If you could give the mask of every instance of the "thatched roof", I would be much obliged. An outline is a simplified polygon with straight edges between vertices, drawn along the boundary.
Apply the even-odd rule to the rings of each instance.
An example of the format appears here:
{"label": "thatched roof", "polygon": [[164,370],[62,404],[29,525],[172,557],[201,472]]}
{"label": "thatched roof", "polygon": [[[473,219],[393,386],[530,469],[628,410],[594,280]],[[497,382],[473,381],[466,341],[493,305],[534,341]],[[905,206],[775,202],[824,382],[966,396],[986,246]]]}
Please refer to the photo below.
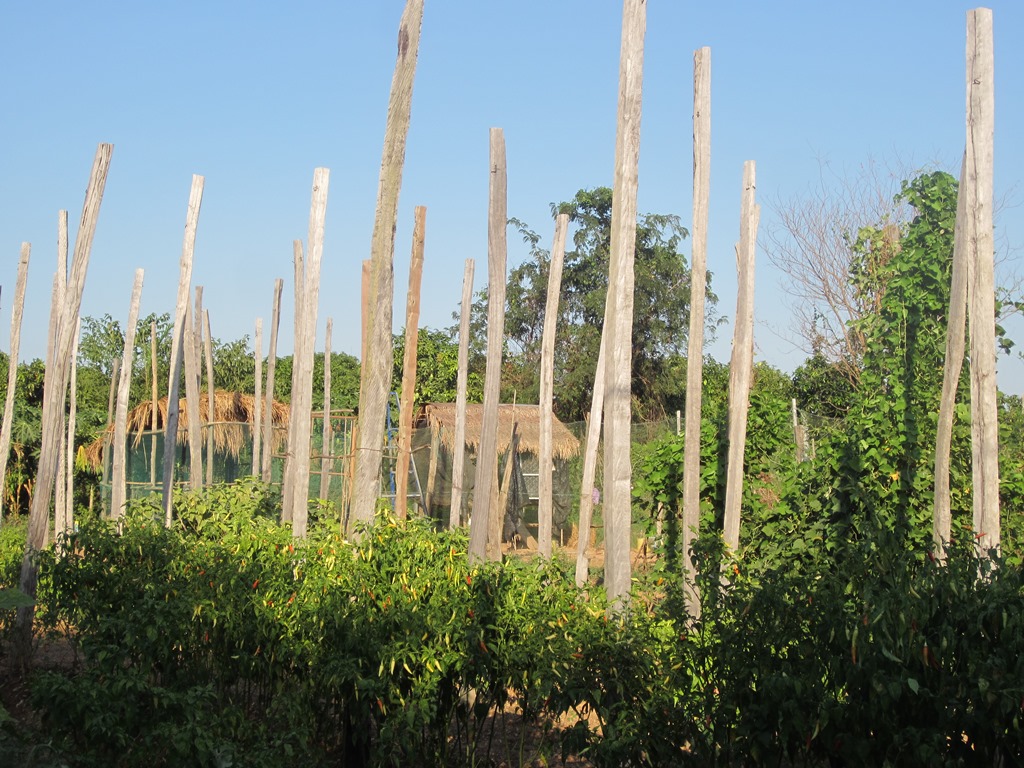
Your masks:
{"label": "thatched roof", "polygon": [[[506,451],[511,440],[512,422],[516,423],[519,436],[519,453],[540,454],[540,413],[538,405],[520,404],[500,404],[498,415],[499,419],[497,444],[499,452]],[[442,444],[450,451],[454,448],[455,418],[456,405],[447,403],[434,403],[424,406],[424,418],[431,429],[439,432]],[[554,416],[552,430],[553,446],[553,456],[558,459],[568,459],[578,455],[581,442]],[[483,411],[482,404],[467,404],[465,445],[474,450],[479,448]]]}
{"label": "thatched roof", "polygon": [[[239,424],[253,424],[255,412],[255,399],[252,395],[222,390],[214,390],[214,413],[211,421],[207,392],[202,392],[200,398],[200,420],[203,425],[212,424],[215,450],[235,456],[239,455],[242,448],[250,443],[251,438],[247,430],[238,429]],[[153,401],[144,401],[128,412],[126,432],[133,436],[136,447],[141,441],[144,434],[153,432]],[[93,467],[101,466],[104,448],[110,441],[115,428],[110,424],[86,450],[86,458]],[[275,444],[283,443],[286,439],[283,428],[288,425],[290,410],[287,404],[274,401],[272,411]],[[177,436],[178,442],[183,444],[187,439],[186,399],[182,397],[179,401],[180,417]],[[168,408],[168,398],[164,397],[156,402],[156,431],[164,431]]]}

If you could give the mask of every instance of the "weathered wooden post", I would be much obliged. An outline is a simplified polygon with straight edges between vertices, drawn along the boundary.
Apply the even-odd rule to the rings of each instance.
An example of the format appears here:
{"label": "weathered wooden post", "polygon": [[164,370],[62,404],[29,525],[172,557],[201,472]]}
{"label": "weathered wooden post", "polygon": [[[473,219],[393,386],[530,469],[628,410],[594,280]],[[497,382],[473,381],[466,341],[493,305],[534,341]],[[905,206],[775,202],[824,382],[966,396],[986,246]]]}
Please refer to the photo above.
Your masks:
{"label": "weathered wooden post", "polygon": [[185,316],[184,368],[185,372],[185,389],[187,432],[187,441],[190,457],[190,468],[189,485],[192,490],[200,490],[203,484],[202,435],[199,386],[200,361],[196,355],[197,346],[195,342],[197,325],[201,324],[201,318],[196,318],[193,309],[187,308]]}
{"label": "weathered wooden post", "polygon": [[204,330],[203,335],[204,352],[206,368],[208,412],[206,430],[206,486],[212,486],[214,481],[214,433],[216,417],[215,382],[212,349],[212,339],[210,318],[208,310],[204,310],[203,315]]}
{"label": "weathered wooden post", "polygon": [[390,94],[371,248],[371,270],[368,295],[370,311],[367,316],[365,349],[361,367],[359,413],[357,426],[353,496],[349,523],[372,521],[380,488],[379,480],[384,441],[385,419],[393,365],[392,334],[394,237],[397,219],[397,210],[411,110],[411,103],[423,12],[423,0],[407,0],[400,22],[398,53]]}
{"label": "weathered wooden post", "polygon": [[[42,548],[48,524],[48,514],[56,472],[61,437],[59,416],[63,414],[73,346],[73,334],[79,314],[91,249],[113,148],[111,144],[99,144],[85,197],[64,304],[51,313],[51,328],[56,331],[53,356],[44,376],[44,399],[42,415],[42,433],[35,491],[31,505],[25,555],[23,559],[19,585],[22,591],[34,600],[37,592],[38,572],[34,555]],[[27,663],[32,641],[33,606],[18,609],[15,633],[16,648],[23,665]]]}
{"label": "weathered wooden post", "polygon": [[[10,451],[12,423],[16,385],[21,331],[28,272],[31,250],[31,243],[22,242],[14,298],[10,333],[9,362],[6,394],[2,425],[0,429],[0,488],[4,488],[8,459]],[[0,494],[0,525],[3,520],[3,494]]]}
{"label": "weathered wooden post", "polygon": [[[488,241],[488,327],[483,410],[470,533],[469,556],[471,561],[481,561],[487,557],[500,560],[500,548],[492,541],[489,532],[493,526],[489,516],[501,514],[500,510],[492,509],[492,498],[497,480],[497,435],[505,309],[507,242],[507,173],[503,130],[493,127],[490,132],[490,167]],[[500,535],[500,520],[496,528]]]}
{"label": "weathered wooden post", "polygon": [[[64,305],[68,279],[68,217],[66,209],[58,213],[58,240],[57,269],[55,275],[55,290],[52,298],[51,313],[55,311],[59,312]],[[58,458],[54,494],[54,528],[55,534],[61,529],[66,505],[66,438],[67,434],[66,413],[62,407],[59,418],[60,443],[58,449]],[[55,357],[55,347],[59,333],[59,328],[55,326],[50,329],[47,352],[46,365],[51,365]],[[47,526],[46,537],[50,530]]]}
{"label": "weathered wooden post", "polygon": [[603,331],[595,371],[590,413],[588,421],[580,495],[580,506],[575,580],[578,587],[582,587],[587,583],[589,576],[589,560],[587,554],[589,544],[595,498],[595,482],[598,453],[602,435],[605,382],[606,376],[605,367],[607,335]]}
{"label": "weathered wooden post", "polygon": [[744,165],[741,217],[741,237],[736,246],[736,255],[738,278],[738,295],[730,369],[729,392],[729,443],[724,525],[724,541],[730,553],[735,553],[739,546],[740,514],[742,501],[745,441],[753,362],[753,312],[754,270],[757,228],[759,221],[760,208],[755,202],[756,170],[754,161],[747,161]]}
{"label": "weathered wooden post", "polygon": [[156,432],[158,427],[158,383],[157,342],[156,338],[157,328],[155,319],[150,325],[150,354],[151,376],[151,428],[152,433],[151,440],[150,473],[150,484],[154,491],[156,487],[156,459],[158,443]]}
{"label": "weathered wooden post", "polygon": [[994,66],[992,10],[980,7],[967,13],[967,100],[966,197],[967,215],[971,220],[967,244],[971,275],[968,291],[971,374],[973,494],[973,520],[977,550],[981,558],[1000,548],[997,392],[995,357],[994,245],[993,230]]}
{"label": "weathered wooden post", "polygon": [[262,318],[256,318],[255,325],[254,350],[254,398],[251,434],[253,445],[251,469],[251,474],[254,478],[259,476],[261,467],[262,401]]}
{"label": "weathered wooden post", "polygon": [[557,326],[561,280],[568,223],[568,214],[559,214],[556,218],[555,232],[551,253],[542,339],[539,404],[540,428],[538,495],[538,546],[541,556],[550,557],[552,549],[553,493],[553,450],[552,439],[555,338]]}
{"label": "weathered wooden post", "polygon": [[61,529],[66,537],[74,531],[74,467],[77,408],[77,359],[81,328],[81,319],[77,317],[72,349],[70,378],[67,435],[67,450],[65,464],[67,468],[66,477],[65,509],[63,515],[63,525]]}
{"label": "weathered wooden post", "polygon": [[305,539],[307,532],[310,476],[312,381],[321,266],[329,180],[329,169],[317,168],[314,173],[308,235],[309,257],[302,274],[302,303],[304,311],[297,314],[296,337],[293,367],[290,436],[285,471],[285,504],[289,505],[294,538]]}
{"label": "weathered wooden post", "polygon": [[111,496],[111,517],[118,518],[123,514],[123,508],[127,500],[126,445],[126,428],[135,339],[144,277],[144,269],[136,269],[133,285],[121,361],[121,372],[118,384],[114,425]]}
{"label": "weathered wooden post", "polygon": [[277,343],[280,320],[280,309],[283,286],[283,279],[277,277],[274,287],[272,309],[272,315],[268,356],[266,389],[262,428],[263,432],[262,439],[261,478],[264,483],[268,483],[272,480],[273,434],[273,422],[275,379],[277,355]]}
{"label": "weathered wooden post", "polygon": [[693,542],[699,534],[700,506],[700,450],[703,372],[703,361],[707,260],[707,238],[710,180],[711,100],[711,48],[704,47],[694,52],[693,159],[693,217],[690,314],[688,343],[682,519],[682,544],[681,561],[686,580],[685,602],[689,615],[698,619],[701,610],[699,596],[694,579],[695,572],[691,554]]}
{"label": "weathered wooden post", "polygon": [[455,428],[453,452],[452,485],[449,520],[449,526],[453,529],[462,524],[463,489],[465,456],[466,407],[468,384],[468,360],[469,330],[472,302],[472,293],[475,263],[473,259],[465,259],[464,276],[460,310],[460,319]]}
{"label": "weathered wooden post", "polygon": [[[185,331],[185,321],[191,290],[191,277],[196,234],[204,186],[204,176],[193,175],[187,212],[182,254],[180,262],[179,279],[174,324],[172,333],[167,412],[165,419],[162,494],[166,526],[171,526],[173,512],[172,493],[175,471],[178,424],[180,415],[179,394],[181,374],[184,357]],[[188,343],[193,343],[189,337]]]}
{"label": "weathered wooden post", "polygon": [[333,434],[331,418],[332,374],[331,366],[332,356],[332,341],[333,321],[331,317],[327,318],[324,347],[323,396],[323,415],[321,441],[321,459],[319,497],[324,500],[328,498],[330,482],[330,471],[333,466]]}
{"label": "weathered wooden post", "polygon": [[414,211],[414,226],[408,288],[402,385],[399,415],[398,451],[395,482],[396,486],[395,513],[397,518],[405,520],[407,513],[408,477],[411,458],[411,440],[413,411],[415,406],[415,395],[417,364],[420,293],[423,266],[426,208],[418,205]]}
{"label": "weathered wooden post", "polygon": [[623,14],[611,233],[608,300],[606,304],[605,331],[608,336],[606,350],[604,508],[606,560],[605,565],[606,590],[613,610],[624,608],[628,602],[631,585],[631,410],[633,293],[642,82],[646,9],[645,0],[624,0]]}

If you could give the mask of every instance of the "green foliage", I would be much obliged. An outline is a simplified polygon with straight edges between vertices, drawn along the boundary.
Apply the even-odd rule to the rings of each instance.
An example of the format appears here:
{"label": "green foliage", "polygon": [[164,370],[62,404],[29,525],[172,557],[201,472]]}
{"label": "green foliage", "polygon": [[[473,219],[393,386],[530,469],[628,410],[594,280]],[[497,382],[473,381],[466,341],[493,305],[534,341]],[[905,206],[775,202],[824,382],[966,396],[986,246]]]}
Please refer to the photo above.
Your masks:
{"label": "green foliage", "polygon": [[[451,403],[456,401],[458,369],[458,343],[451,338],[447,331],[421,328],[418,333],[415,402],[416,407],[429,403]],[[394,352],[393,387],[401,395],[405,346],[405,330],[394,336]],[[483,374],[471,366],[467,376],[467,401],[473,403],[483,401]]]}

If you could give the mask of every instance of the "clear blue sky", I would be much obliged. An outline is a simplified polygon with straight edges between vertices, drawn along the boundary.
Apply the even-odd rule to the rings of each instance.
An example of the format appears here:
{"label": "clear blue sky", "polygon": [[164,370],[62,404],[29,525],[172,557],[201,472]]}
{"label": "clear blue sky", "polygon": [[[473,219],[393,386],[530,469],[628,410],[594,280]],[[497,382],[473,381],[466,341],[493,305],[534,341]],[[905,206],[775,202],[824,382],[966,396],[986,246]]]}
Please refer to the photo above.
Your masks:
{"label": "clear blue sky", "polygon": [[[273,280],[285,277],[281,353],[292,351],[291,240],[306,237],[312,173],[318,165],[331,169],[317,347],[328,315],[334,318],[334,349],[359,355],[359,266],[368,253],[401,0],[274,3],[235,2],[7,2],[0,11],[0,95],[3,101],[0,161],[0,347],[5,349],[20,242],[33,243],[22,358],[43,357],[56,243],[57,210],[67,208],[75,229],[96,144],[111,141],[115,149],[83,302],[83,316],[108,313],[125,322],[134,269],[146,269],[142,312],[173,312],[190,175],[206,177],[192,284],[202,285],[215,336],[228,341],[252,333],[256,316],[269,323]],[[691,217],[692,51],[712,47],[712,180],[708,255],[722,314],[734,315],[736,287],[733,245],[738,236],[742,161],[757,160],[759,201],[795,195],[816,183],[822,159],[835,169],[853,168],[866,160],[939,163],[956,170],[964,144],[965,16],[972,3],[956,0],[832,2],[648,0],[639,210]],[[402,325],[414,205],[428,206],[421,326],[448,327],[459,302],[463,259],[477,259],[477,289],[485,286],[489,127],[504,128],[508,154],[509,212],[551,239],[550,202],[568,199],[580,188],[612,184],[621,5],[618,0],[426,0],[395,254],[396,330]],[[1011,267],[1024,241],[1021,182],[1024,177],[1024,2],[993,1],[996,41],[996,193],[1013,201],[996,221]],[[763,253],[758,252],[756,356],[790,371],[804,359],[789,330],[787,298]],[[1015,393],[1024,389],[1024,366],[1003,358],[1000,383]],[[710,353],[728,360],[730,331],[724,328]],[[510,232],[510,267],[526,257],[518,238]],[[762,231],[773,224],[770,208],[763,204]],[[1024,347],[1024,323],[1010,325]]]}

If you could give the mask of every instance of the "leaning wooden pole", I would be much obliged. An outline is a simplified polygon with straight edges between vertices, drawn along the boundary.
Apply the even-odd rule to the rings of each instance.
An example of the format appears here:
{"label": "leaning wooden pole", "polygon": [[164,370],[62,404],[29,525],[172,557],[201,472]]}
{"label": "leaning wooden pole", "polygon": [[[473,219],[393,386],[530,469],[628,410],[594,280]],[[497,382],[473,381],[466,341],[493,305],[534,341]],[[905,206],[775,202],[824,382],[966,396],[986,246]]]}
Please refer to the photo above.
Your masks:
{"label": "leaning wooden pole", "polygon": [[187,442],[190,458],[189,486],[193,490],[199,490],[203,487],[202,424],[200,405],[199,379],[201,368],[201,359],[197,357],[195,339],[196,334],[195,327],[202,322],[194,316],[194,309],[188,308],[185,317],[185,331],[186,337],[184,349],[185,393],[187,429]]}
{"label": "leaning wooden pole", "polygon": [[361,367],[359,408],[356,441],[354,488],[349,523],[369,523],[373,517],[380,488],[379,480],[384,442],[385,419],[393,367],[392,334],[394,241],[407,135],[410,121],[412,96],[423,12],[423,0],[407,0],[399,25],[398,52],[390,93],[373,233],[371,244],[371,270],[368,295],[369,305],[366,329],[365,352]]}
{"label": "leaning wooden pole", "polygon": [[559,308],[559,300],[568,221],[568,214],[559,214],[556,218],[555,231],[550,260],[546,302],[542,336],[539,404],[540,428],[538,495],[538,546],[541,556],[550,557],[552,550],[553,504],[553,434],[554,350]]}
{"label": "leaning wooden pole", "polygon": [[992,11],[983,7],[967,12],[967,163],[967,214],[971,219],[968,257],[972,266],[972,278],[968,290],[972,409],[973,519],[977,550],[982,558],[1000,549],[997,397],[995,335],[994,247],[993,232],[994,68]]}
{"label": "leaning wooden pole", "polygon": [[321,441],[321,455],[319,497],[323,499],[329,498],[330,474],[334,464],[333,453],[333,435],[331,415],[332,383],[332,343],[333,319],[329,317],[326,323],[324,350],[323,389],[323,411]]}
{"label": "leaning wooden pole", "polygon": [[738,278],[738,292],[729,380],[728,459],[724,525],[724,541],[729,551],[735,554],[739,544],[740,518],[743,488],[744,457],[749,399],[753,368],[753,315],[756,238],[761,208],[755,203],[756,171],[754,160],[744,163],[740,242],[735,246]]}
{"label": "leaning wooden pole", "polygon": [[[73,335],[79,315],[91,248],[94,237],[113,148],[111,144],[99,144],[85,196],[64,303],[51,316],[51,327],[57,331],[53,356],[44,376],[44,391],[41,429],[42,433],[35,489],[31,506],[25,553],[20,574],[20,589],[34,600],[36,596],[38,576],[35,554],[42,548],[48,522],[48,513],[56,472],[61,435],[59,427],[64,410],[73,344]],[[16,645],[23,664],[27,663],[32,639],[33,606],[17,609]]]}
{"label": "leaning wooden pole", "polygon": [[[66,479],[67,475],[66,452],[66,439],[67,433],[66,412],[62,409],[59,417],[60,421],[59,428],[61,434],[54,492],[54,533],[62,529],[64,513],[66,508]],[[55,291],[53,299],[58,307],[63,307],[67,288],[69,239],[68,232],[68,215],[66,210],[61,210],[58,216],[58,241],[57,270],[55,276]],[[54,326],[49,334],[46,364],[48,366],[53,362],[59,329]]]}
{"label": "leaning wooden pole", "polygon": [[136,269],[130,302],[128,318],[125,330],[124,345],[121,361],[121,370],[117,393],[114,426],[111,496],[110,514],[115,518],[121,517],[127,498],[127,483],[126,460],[127,419],[135,340],[144,276],[144,269]]}
{"label": "leaning wooden pole", "polygon": [[685,601],[689,616],[700,617],[700,602],[694,578],[695,573],[691,553],[693,542],[699,534],[700,504],[700,452],[707,259],[707,238],[710,179],[711,102],[711,48],[704,47],[694,52],[693,159],[693,207],[691,285],[685,417],[681,563],[686,581]]}
{"label": "leaning wooden pole", "polygon": [[261,458],[262,412],[263,408],[262,395],[262,378],[263,374],[262,365],[262,318],[257,318],[255,322],[254,353],[254,402],[251,431],[253,447],[251,469],[251,474],[254,478],[259,476],[261,467]]}
{"label": "leaning wooden pole", "polygon": [[453,529],[462,525],[463,490],[465,459],[466,408],[468,385],[468,356],[472,297],[475,263],[473,259],[466,259],[464,267],[464,276],[460,310],[460,319],[456,405],[456,415],[453,454],[451,498],[449,516],[449,527]]}
{"label": "leaning wooden pole", "polygon": [[[6,470],[10,451],[12,423],[17,376],[21,329],[23,318],[24,304],[31,250],[31,243],[22,242],[11,319],[8,376],[2,426],[0,430],[0,488],[5,487]],[[0,494],[0,525],[3,520],[3,498],[4,494]]]}
{"label": "leaning wooden pole", "polygon": [[631,410],[633,295],[643,57],[646,22],[646,2],[642,0],[625,0],[623,10],[615,164],[611,229],[609,283],[604,330],[608,337],[607,349],[604,429],[605,445],[604,475],[605,497],[604,513],[606,558],[605,565],[606,590],[613,610],[624,607],[628,601],[631,587]]}
{"label": "leaning wooden pole", "polygon": [[191,277],[196,234],[204,186],[204,176],[193,175],[187,211],[185,230],[179,270],[179,281],[171,346],[167,412],[165,419],[162,494],[165,523],[169,528],[173,516],[172,493],[175,471],[178,427],[180,412],[179,400],[180,382],[184,358],[185,330],[185,319],[191,292]]}
{"label": "leaning wooden pole", "polygon": [[414,212],[414,226],[408,288],[402,384],[399,417],[398,452],[395,479],[396,492],[395,501],[395,515],[400,519],[405,519],[407,512],[409,467],[411,459],[412,420],[415,400],[420,302],[420,291],[423,267],[426,208],[418,205]]}
{"label": "leaning wooden pole", "polygon": [[280,310],[283,287],[283,279],[277,278],[274,286],[269,347],[268,352],[267,375],[262,430],[262,440],[261,477],[263,483],[270,483],[272,478],[272,463],[274,442],[273,435],[273,423],[275,380],[277,356],[277,344],[280,321]]}
{"label": "leaning wooden pole", "polygon": [[589,562],[588,553],[594,506],[596,502],[595,485],[597,461],[602,432],[605,383],[606,335],[602,333],[592,392],[590,413],[588,423],[580,495],[577,552],[575,579],[577,586],[583,587],[589,579]]}
{"label": "leaning wooden pole", "polygon": [[490,520],[491,515],[501,515],[500,511],[492,508],[492,498],[495,494],[498,458],[497,437],[505,311],[507,245],[507,175],[505,145],[502,128],[492,128],[490,132],[490,165],[488,243],[488,312],[487,345],[482,419],[468,554],[471,561],[481,561],[487,558],[500,559],[500,548],[489,540],[488,531],[499,526],[494,526]]}
{"label": "leaning wooden pole", "polygon": [[77,414],[77,361],[79,344],[81,333],[81,319],[77,318],[73,341],[71,359],[70,381],[69,385],[66,453],[65,464],[67,468],[66,476],[65,509],[63,515],[63,525],[61,529],[66,539],[74,530],[74,473],[75,441]]}
{"label": "leaning wooden pole", "polygon": [[965,155],[961,168],[955,225],[949,312],[948,316],[943,381],[937,425],[935,463],[933,527],[933,547],[936,558],[944,560],[951,535],[950,461],[956,397],[962,371],[966,342],[968,283],[967,245],[971,226],[967,216],[965,188],[967,184]]}

